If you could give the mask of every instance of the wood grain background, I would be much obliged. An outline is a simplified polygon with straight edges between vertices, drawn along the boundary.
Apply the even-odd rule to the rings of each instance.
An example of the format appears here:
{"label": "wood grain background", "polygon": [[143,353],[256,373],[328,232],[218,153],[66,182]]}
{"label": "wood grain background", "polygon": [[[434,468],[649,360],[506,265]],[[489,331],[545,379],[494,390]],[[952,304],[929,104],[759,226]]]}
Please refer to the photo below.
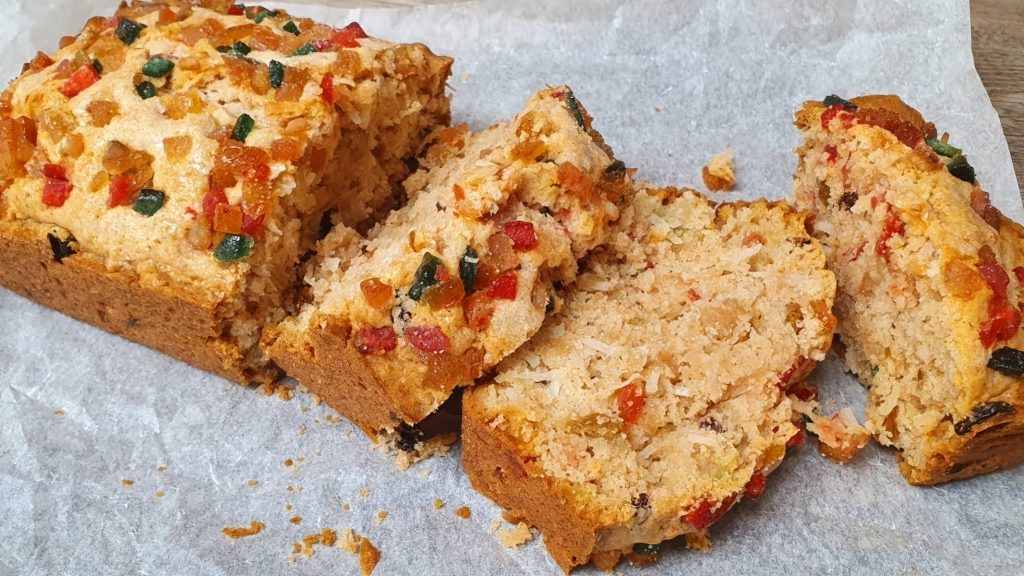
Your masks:
{"label": "wood grain background", "polygon": [[971,6],[973,51],[977,70],[1001,119],[1015,168],[1018,184],[1024,186],[1024,0],[973,0]]}

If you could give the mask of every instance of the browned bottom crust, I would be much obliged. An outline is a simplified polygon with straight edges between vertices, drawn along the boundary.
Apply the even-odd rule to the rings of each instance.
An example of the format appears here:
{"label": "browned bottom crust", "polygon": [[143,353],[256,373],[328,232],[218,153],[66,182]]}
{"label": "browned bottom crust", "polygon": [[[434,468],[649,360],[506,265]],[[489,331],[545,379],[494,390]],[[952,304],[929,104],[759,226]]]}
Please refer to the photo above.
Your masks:
{"label": "browned bottom crust", "polygon": [[518,453],[512,447],[512,440],[503,440],[501,432],[493,428],[476,415],[471,401],[465,401],[463,406],[462,437],[463,466],[474,488],[510,513],[514,517],[524,518],[543,533],[545,546],[556,563],[568,574],[574,567],[589,562],[596,546],[598,527],[579,515],[569,504],[558,495],[556,487],[545,477],[528,473]]}
{"label": "browned bottom crust", "polygon": [[142,286],[134,273],[108,270],[97,256],[79,252],[57,262],[47,236],[49,230],[43,225],[32,226],[13,222],[0,222],[0,285],[66,315],[124,337],[226,378],[243,384],[269,382],[279,377],[279,370],[270,365],[254,370],[246,364],[244,351],[234,342],[224,337],[224,322],[218,314],[218,304],[175,288]]}
{"label": "browned bottom crust", "polygon": [[429,407],[425,412],[419,407],[410,405],[413,401],[413,395],[390,395],[386,385],[380,381],[358,351],[349,343],[349,327],[329,324],[326,328],[311,327],[308,331],[309,339],[279,338],[274,327],[267,328],[264,341],[269,354],[282,369],[316,394],[325,402],[358,426],[375,441],[379,431],[395,429],[402,421],[417,423],[429,414]]}
{"label": "browned bottom crust", "polygon": [[1014,414],[992,420],[988,427],[978,430],[965,442],[949,446],[949,450],[931,455],[926,468],[912,468],[897,454],[897,459],[901,472],[909,483],[915,485],[930,485],[968,478],[1013,467],[1024,462],[1024,410],[1018,408]]}

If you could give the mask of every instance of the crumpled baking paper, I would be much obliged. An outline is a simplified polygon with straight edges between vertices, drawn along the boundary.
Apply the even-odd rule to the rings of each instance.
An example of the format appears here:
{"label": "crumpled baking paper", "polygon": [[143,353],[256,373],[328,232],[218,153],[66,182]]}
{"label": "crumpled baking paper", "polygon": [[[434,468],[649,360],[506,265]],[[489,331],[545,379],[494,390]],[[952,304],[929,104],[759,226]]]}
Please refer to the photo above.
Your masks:
{"label": "crumpled baking paper", "polygon": [[[42,308],[0,288],[0,574],[357,574],[358,558],[338,548],[316,547],[314,556],[289,559],[294,542],[325,527],[352,528],[371,539],[383,553],[375,574],[557,574],[538,538],[517,550],[505,550],[492,531],[500,511],[472,490],[459,465],[458,450],[400,472],[352,426],[303,393],[286,402],[240,387]],[[790,116],[804,99],[877,92],[901,94],[965,150],[997,207],[1018,220],[1024,215],[1004,136],[972,63],[968,4],[965,0],[794,2],[686,0],[614,1],[481,1],[402,8],[326,8],[309,1],[291,10],[340,26],[358,19],[370,34],[398,41],[422,41],[457,60],[451,82],[454,119],[477,129],[516,113],[528,95],[547,84],[570,83],[619,157],[654,183],[700,186],[700,166],[727,146],[736,150],[740,197],[785,197],[790,189],[797,138]],[[1024,468],[933,488],[910,488],[898,473],[892,453],[872,445],[846,467],[827,462],[809,444],[782,463],[760,501],[743,503],[712,528],[714,546],[707,554],[669,545],[653,569],[619,568],[623,573],[750,574],[1019,574],[1024,530]],[[60,34],[73,34],[91,14],[110,14],[116,2],[14,0],[0,18],[1,77],[12,78],[37,49],[52,51]],[[814,373],[827,406],[862,408],[864,393],[833,358]],[[262,533],[237,541],[221,533],[225,526],[247,526],[255,519],[266,525]],[[453,514],[462,505],[473,510],[468,520]]]}

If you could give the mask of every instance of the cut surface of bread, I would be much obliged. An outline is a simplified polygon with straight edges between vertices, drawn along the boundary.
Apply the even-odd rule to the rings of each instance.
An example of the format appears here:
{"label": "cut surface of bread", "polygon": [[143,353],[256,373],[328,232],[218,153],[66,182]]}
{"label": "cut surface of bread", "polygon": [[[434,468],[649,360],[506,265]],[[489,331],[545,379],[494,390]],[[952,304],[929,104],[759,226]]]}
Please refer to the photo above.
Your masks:
{"label": "cut surface of bread", "polygon": [[43,304],[239,382],[266,381],[278,374],[258,345],[262,326],[293,312],[299,264],[318,239],[325,214],[345,225],[358,226],[390,206],[396,187],[409,171],[404,160],[413,155],[428,131],[449,121],[444,85],[451,63],[420,45],[397,45],[366,36],[356,23],[340,30],[286,13],[217,2],[208,9],[183,2],[123,5],[113,18],[93,18],[54,55],[39,54],[0,97],[0,284]]}
{"label": "cut surface of bread", "polygon": [[833,96],[823,102],[808,102],[796,113],[796,124],[804,137],[793,191],[800,205],[816,214],[816,230],[839,282],[836,312],[845,363],[868,389],[866,425],[882,444],[896,448],[902,474],[911,484],[932,484],[994,471],[1024,461],[1024,398],[1020,379],[1024,371],[1024,337],[1019,330],[1024,277],[1024,229],[993,208],[964,155],[916,111],[895,96],[868,96],[846,101]]}
{"label": "cut surface of bread", "polygon": [[625,554],[635,561],[656,553],[658,543],[681,535],[701,532],[742,498],[760,496],[766,476],[782,459],[788,446],[804,438],[787,392],[822,359],[831,342],[834,319],[830,312],[836,287],[820,246],[805,230],[806,215],[786,204],[766,201],[715,205],[689,189],[639,189],[614,227],[609,244],[596,250],[561,309],[530,342],[497,366],[495,379],[465,392],[463,407],[463,462],[474,487],[516,516],[539,528],[555,561],[566,571],[591,561],[607,567]]}
{"label": "cut surface of bread", "polygon": [[523,112],[513,120],[470,135],[460,126],[433,135],[433,144],[422,156],[423,169],[406,183],[410,204],[392,214],[361,243],[344,230],[330,234],[320,245],[317,267],[306,274],[313,298],[297,318],[287,320],[267,339],[271,355],[283,368],[374,437],[414,426],[441,405],[456,387],[467,385],[533,336],[557,301],[557,288],[575,280],[578,259],[603,240],[607,224],[618,216],[615,201],[629,179],[626,168],[612,157],[572,92],[565,87],[544,90],[530,98]]}

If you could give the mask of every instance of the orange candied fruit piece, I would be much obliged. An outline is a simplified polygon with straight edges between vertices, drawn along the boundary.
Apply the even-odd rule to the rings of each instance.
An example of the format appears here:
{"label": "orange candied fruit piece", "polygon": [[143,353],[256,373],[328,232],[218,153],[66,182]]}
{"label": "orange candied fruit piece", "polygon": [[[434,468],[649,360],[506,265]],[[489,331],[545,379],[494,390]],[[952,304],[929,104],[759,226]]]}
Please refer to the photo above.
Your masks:
{"label": "orange candied fruit piece", "polygon": [[423,299],[431,308],[436,309],[450,308],[459,304],[465,296],[465,290],[460,278],[456,277],[450,277],[437,284],[426,288],[423,293]]}
{"label": "orange candied fruit piece", "polygon": [[364,279],[360,284],[360,288],[364,298],[369,306],[374,309],[382,311],[390,308],[394,292],[392,287],[375,277]]}
{"label": "orange candied fruit piece", "polygon": [[192,143],[192,138],[188,135],[182,135],[180,136],[168,137],[163,140],[163,145],[165,153],[171,161],[182,159],[188,154],[191,149]]}
{"label": "orange candied fruit piece", "polygon": [[218,204],[215,209],[214,215],[213,226],[215,231],[230,234],[239,234],[242,230],[243,221],[241,208],[237,206],[228,204]]}
{"label": "orange candied fruit piece", "polygon": [[464,318],[468,327],[476,331],[483,331],[487,329],[495,309],[495,304],[494,300],[483,292],[475,292],[462,301]]}
{"label": "orange candied fruit piece", "polygon": [[109,100],[94,100],[87,105],[86,110],[91,117],[93,126],[98,127],[104,127],[108,125],[112,119],[120,113],[119,107],[117,103]]}
{"label": "orange candied fruit piece", "polygon": [[302,157],[302,145],[296,140],[288,138],[282,138],[273,141],[271,144],[271,158],[278,161],[285,161],[294,162],[298,160]]}

